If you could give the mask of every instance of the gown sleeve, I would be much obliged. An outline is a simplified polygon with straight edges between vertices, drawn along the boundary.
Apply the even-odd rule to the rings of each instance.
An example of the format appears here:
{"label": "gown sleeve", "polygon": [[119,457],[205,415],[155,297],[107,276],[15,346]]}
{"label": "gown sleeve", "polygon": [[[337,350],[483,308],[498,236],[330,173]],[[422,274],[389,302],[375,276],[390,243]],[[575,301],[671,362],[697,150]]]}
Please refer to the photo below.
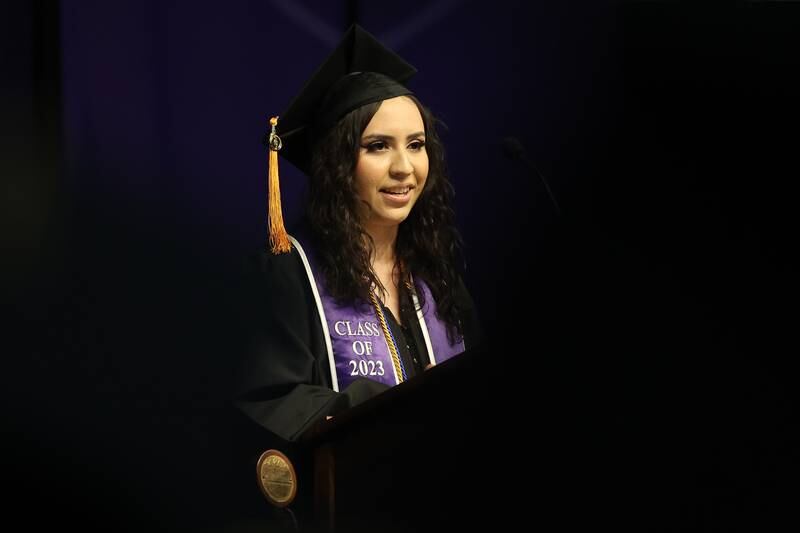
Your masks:
{"label": "gown sleeve", "polygon": [[335,392],[332,388],[328,355],[316,303],[302,262],[296,249],[290,253],[275,255],[263,252],[251,257],[246,264],[243,288],[244,311],[242,332],[244,357],[236,384],[236,407],[255,422],[286,441],[295,441],[307,430],[327,415],[334,415],[374,396],[387,389],[385,385],[363,378],[355,381],[342,392]]}

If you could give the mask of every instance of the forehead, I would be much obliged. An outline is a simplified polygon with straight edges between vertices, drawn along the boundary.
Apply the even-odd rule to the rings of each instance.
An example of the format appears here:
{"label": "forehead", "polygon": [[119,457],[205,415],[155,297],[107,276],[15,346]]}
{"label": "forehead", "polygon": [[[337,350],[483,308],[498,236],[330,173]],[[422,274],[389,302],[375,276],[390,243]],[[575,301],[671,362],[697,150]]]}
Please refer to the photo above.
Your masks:
{"label": "forehead", "polygon": [[417,105],[409,98],[405,96],[400,96],[383,101],[375,114],[365,129],[364,134],[378,133],[385,134],[391,134],[396,133],[404,135],[411,132],[424,131],[424,123]]}

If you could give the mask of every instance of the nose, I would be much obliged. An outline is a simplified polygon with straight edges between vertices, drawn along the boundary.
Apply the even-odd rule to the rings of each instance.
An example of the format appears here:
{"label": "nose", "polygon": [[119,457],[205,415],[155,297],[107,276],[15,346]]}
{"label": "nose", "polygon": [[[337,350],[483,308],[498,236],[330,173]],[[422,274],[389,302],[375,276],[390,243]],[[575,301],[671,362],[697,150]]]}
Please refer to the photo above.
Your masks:
{"label": "nose", "polygon": [[408,154],[406,151],[401,149],[394,152],[390,168],[390,173],[392,177],[403,178],[409,175],[413,172],[413,167]]}

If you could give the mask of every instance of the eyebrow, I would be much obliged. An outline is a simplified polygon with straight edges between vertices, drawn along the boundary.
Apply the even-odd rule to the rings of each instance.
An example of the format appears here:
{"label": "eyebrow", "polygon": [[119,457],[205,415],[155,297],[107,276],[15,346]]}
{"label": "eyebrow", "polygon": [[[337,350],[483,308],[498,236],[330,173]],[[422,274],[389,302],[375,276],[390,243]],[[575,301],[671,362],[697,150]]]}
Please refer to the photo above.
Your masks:
{"label": "eyebrow", "polygon": [[[362,137],[362,141],[373,140],[382,140],[387,141],[394,140],[393,136],[382,134],[370,134]],[[406,139],[409,140],[413,138],[424,137],[425,134],[424,131],[420,131],[413,133],[409,134]]]}

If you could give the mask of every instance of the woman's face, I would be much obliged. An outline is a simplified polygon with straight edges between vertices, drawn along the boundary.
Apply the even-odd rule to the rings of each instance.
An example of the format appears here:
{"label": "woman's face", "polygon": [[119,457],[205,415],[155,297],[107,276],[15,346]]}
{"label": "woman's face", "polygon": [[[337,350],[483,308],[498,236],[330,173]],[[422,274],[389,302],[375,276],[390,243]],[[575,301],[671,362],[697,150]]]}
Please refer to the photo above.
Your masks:
{"label": "woman's face", "polygon": [[401,96],[383,101],[361,136],[361,143],[355,173],[356,187],[359,197],[368,209],[364,222],[367,227],[396,226],[406,219],[422,191],[428,175],[429,163],[425,145],[425,129],[421,114],[415,103],[407,97]]}

